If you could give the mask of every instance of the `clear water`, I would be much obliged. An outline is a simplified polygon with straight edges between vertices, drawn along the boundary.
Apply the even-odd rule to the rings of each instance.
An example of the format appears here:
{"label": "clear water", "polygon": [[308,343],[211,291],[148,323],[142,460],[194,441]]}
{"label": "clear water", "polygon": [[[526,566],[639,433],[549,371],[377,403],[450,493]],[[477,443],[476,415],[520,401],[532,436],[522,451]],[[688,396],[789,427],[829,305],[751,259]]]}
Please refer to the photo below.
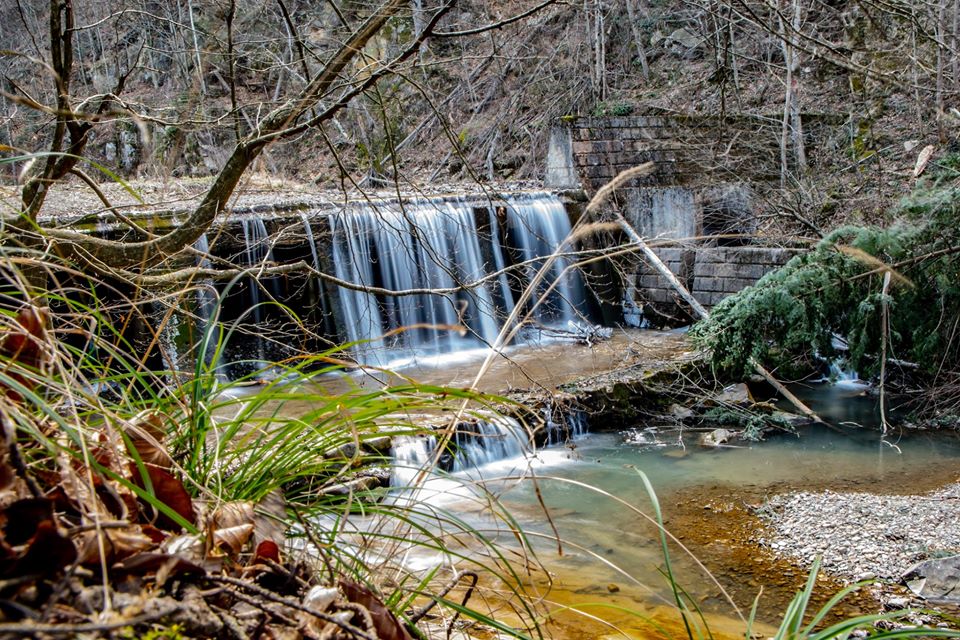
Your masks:
{"label": "clear water", "polygon": [[[618,433],[591,433],[565,445],[547,448],[535,454],[503,460],[428,484],[431,504],[443,503],[484,529],[500,530],[503,544],[514,544],[512,531],[491,519],[456,480],[485,481],[531,535],[556,579],[551,592],[560,604],[591,600],[661,616],[667,615],[670,593],[660,571],[663,565],[657,532],[643,514],[654,515],[638,469],[649,477],[669,522],[678,497],[730,487],[751,504],[761,504],[766,495],[796,488],[899,492],[923,491],[956,479],[955,470],[960,459],[960,440],[948,434],[892,434],[883,440],[876,430],[840,426],[803,428],[801,435],[781,434],[761,443],[720,450],[699,448],[695,432],[683,435],[684,448],[677,446],[679,434],[647,432],[644,444],[628,444]],[[815,409],[835,422],[868,423],[875,414],[874,399],[862,396],[862,390],[822,386],[804,393]],[[721,625],[732,624],[730,606],[721,602],[718,588],[675,546],[673,550],[684,585],[708,609],[715,605]],[[563,556],[557,555],[553,528],[565,542]],[[576,623],[558,637],[583,637]],[[530,479],[518,480],[518,476],[536,474],[539,498]],[[627,616],[617,624],[635,625],[635,616]],[[540,505],[540,498],[549,507],[549,520]],[[773,603],[773,610],[781,610],[785,603]],[[618,585],[614,594],[606,586]]]}

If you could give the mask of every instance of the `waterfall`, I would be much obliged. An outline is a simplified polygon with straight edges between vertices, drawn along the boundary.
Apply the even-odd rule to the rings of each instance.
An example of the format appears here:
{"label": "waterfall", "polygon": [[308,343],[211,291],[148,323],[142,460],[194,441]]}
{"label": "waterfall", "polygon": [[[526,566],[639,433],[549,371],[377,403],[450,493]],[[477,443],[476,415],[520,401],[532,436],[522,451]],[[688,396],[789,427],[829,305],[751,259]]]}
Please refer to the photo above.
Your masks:
{"label": "waterfall", "polygon": [[458,428],[453,440],[454,450],[451,471],[458,472],[478,467],[497,461],[520,456],[529,450],[528,439],[523,429],[514,418],[500,417],[481,421]]}
{"label": "waterfall", "polygon": [[541,412],[544,417],[544,424],[546,431],[546,446],[560,445],[577,439],[587,434],[588,430],[588,425],[585,413],[579,409],[565,410],[563,406],[557,407],[551,402],[547,402]]}
{"label": "waterfall", "polygon": [[[312,257],[314,268],[319,272],[323,271],[316,241],[310,221],[307,213],[301,213],[300,217],[304,227],[305,235]],[[318,289],[317,297],[324,317],[328,315],[329,311],[326,300],[321,285]]]}
{"label": "waterfall", "polygon": [[[400,366],[414,359],[449,354],[459,354],[492,345],[503,326],[504,319],[513,309],[519,292],[547,256],[557,249],[570,231],[569,219],[561,202],[554,196],[543,194],[506,200],[504,229],[500,226],[496,206],[477,206],[461,198],[379,205],[356,205],[330,217],[335,276],[356,285],[393,291],[416,290],[404,296],[386,296],[374,291],[339,287],[339,311],[346,340],[356,344],[354,355],[362,364]],[[536,294],[541,303],[533,314],[536,323],[564,328],[586,314],[585,290],[577,272],[562,273],[570,260],[562,258],[553,265]],[[505,274],[491,277],[472,289],[453,291],[463,283],[476,282],[510,266],[528,262],[520,272],[521,280],[513,289]],[[558,284],[548,296],[545,291],[555,280]]]}
{"label": "waterfall", "polygon": [[[246,217],[240,220],[245,242],[244,261],[244,266],[253,266],[272,260],[272,254],[270,248],[270,239],[264,221],[258,217]],[[259,324],[262,320],[260,306],[260,289],[258,279],[251,275],[248,279],[255,322]]]}
{"label": "waterfall", "polygon": [[[531,262],[525,269],[527,282],[531,281],[545,261],[536,259],[552,254],[563,243],[571,229],[566,210],[557,198],[535,198],[509,199],[508,212],[508,224],[511,237],[519,250],[524,262]],[[538,286],[532,300],[539,303],[534,312],[535,318],[543,324],[556,324],[563,326],[576,322],[584,313],[585,292],[578,273],[571,271],[568,275],[563,272],[572,264],[568,257],[556,259]],[[543,295],[555,281],[557,286],[547,295]],[[567,252],[571,247],[563,247]]]}
{"label": "waterfall", "polygon": [[[217,293],[213,280],[208,278],[200,281],[196,289],[196,322],[193,323],[196,329],[196,334],[193,338],[193,342],[199,346],[208,329],[211,321],[215,321],[215,315],[217,311]],[[194,247],[200,255],[197,258],[197,267],[209,268],[211,263],[208,257],[210,250],[208,238],[204,232],[194,243]],[[204,358],[213,357],[216,348],[215,339],[210,341],[206,353],[197,355]]]}

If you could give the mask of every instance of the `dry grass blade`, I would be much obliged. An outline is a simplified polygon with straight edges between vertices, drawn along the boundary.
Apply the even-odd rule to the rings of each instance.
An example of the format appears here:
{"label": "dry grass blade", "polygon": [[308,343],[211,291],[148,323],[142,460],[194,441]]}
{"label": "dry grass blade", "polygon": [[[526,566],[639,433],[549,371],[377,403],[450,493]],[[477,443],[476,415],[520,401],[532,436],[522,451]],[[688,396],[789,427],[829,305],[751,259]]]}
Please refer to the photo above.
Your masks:
{"label": "dry grass blade", "polygon": [[877,272],[889,273],[893,281],[898,284],[910,287],[915,287],[914,283],[908,278],[878,258],[854,246],[838,244],[836,247],[838,251]]}

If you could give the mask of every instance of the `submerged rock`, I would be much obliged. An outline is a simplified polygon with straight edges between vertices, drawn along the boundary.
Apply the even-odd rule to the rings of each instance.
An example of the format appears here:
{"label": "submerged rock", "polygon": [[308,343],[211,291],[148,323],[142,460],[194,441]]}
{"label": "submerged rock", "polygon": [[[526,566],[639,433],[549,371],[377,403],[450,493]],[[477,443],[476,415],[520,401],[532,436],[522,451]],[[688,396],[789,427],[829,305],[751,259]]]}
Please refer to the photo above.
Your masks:
{"label": "submerged rock", "polygon": [[926,599],[943,602],[960,603],[960,554],[948,557],[924,561],[915,565],[902,575],[902,580],[910,590],[917,595]]}

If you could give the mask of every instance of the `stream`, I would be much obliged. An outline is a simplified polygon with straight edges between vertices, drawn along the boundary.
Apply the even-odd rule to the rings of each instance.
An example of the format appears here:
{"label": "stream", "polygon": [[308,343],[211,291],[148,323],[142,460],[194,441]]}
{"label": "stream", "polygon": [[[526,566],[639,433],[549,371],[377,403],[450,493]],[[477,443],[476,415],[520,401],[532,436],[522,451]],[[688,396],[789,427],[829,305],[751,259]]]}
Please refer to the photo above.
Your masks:
{"label": "stream", "polygon": [[[761,526],[754,512],[771,495],[798,489],[898,493],[919,493],[956,480],[960,441],[953,433],[894,433],[882,440],[876,428],[877,407],[861,386],[820,384],[796,389],[831,425],[805,427],[800,434],[777,434],[758,444],[708,450],[697,446],[698,433],[642,431],[628,444],[620,433],[602,432],[602,425],[568,443],[496,461],[427,482],[427,500],[452,510],[479,528],[497,528],[482,504],[471,500],[463,483],[481,482],[496,495],[536,542],[534,546],[554,577],[546,598],[555,605],[578,608],[582,613],[566,612],[552,621],[551,632],[556,638],[608,637],[649,637],[654,625],[684,636],[663,571],[663,557],[656,528],[644,517],[654,514],[638,470],[646,474],[657,493],[668,527],[717,578],[745,615],[762,585],[764,591],[758,620],[773,625],[805,578],[806,572],[749,543]],[[719,586],[676,545],[670,545],[678,582],[705,611],[714,634],[737,636],[743,627]],[[873,606],[869,599],[854,599],[837,613],[851,615]],[[821,597],[831,595],[842,585],[828,581],[821,586]],[[548,519],[530,480],[515,479],[535,474]],[[500,542],[514,547],[513,533],[501,527]],[[553,526],[563,541],[561,556],[553,539]],[[546,590],[546,579],[536,585]]]}

